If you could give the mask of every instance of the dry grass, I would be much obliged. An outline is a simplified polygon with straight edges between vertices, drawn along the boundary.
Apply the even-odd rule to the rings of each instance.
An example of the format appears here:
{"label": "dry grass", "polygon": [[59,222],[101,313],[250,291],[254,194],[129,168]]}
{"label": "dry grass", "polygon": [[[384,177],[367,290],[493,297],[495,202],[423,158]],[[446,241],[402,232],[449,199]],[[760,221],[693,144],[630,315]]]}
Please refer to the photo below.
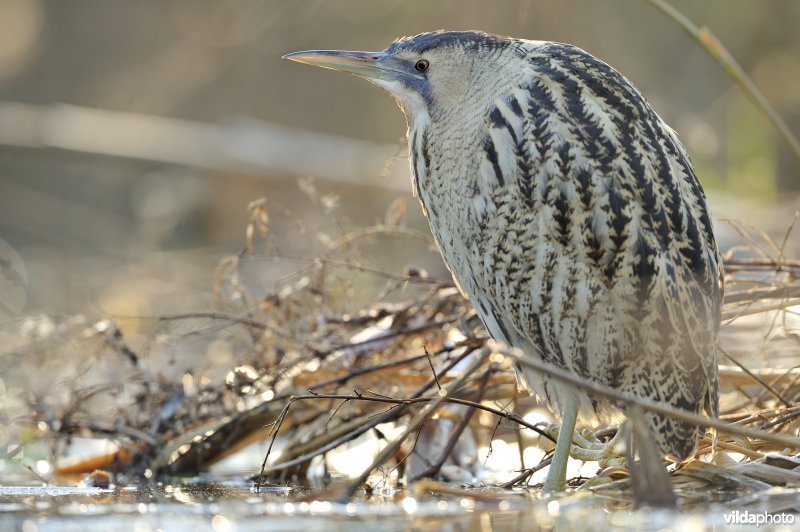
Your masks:
{"label": "dry grass", "polygon": [[[267,257],[281,256],[279,250],[258,251],[270,237],[271,211],[283,209],[262,199],[250,205],[243,252],[221,260],[214,289],[219,303],[214,310],[150,317],[151,334],[133,347],[112,319],[91,324],[78,317],[58,319],[46,316],[24,319],[8,335],[18,344],[3,359],[18,375],[37,374],[44,382],[57,375],[62,360],[81,360],[66,384],[4,401],[11,422],[19,428],[20,443],[5,456],[20,452],[26,442],[49,437],[54,461],[74,434],[119,441],[120,450],[58,469],[60,474],[82,474],[98,469],[148,476],[196,473],[256,440],[271,441],[255,482],[285,482],[305,476],[311,463],[370,433],[385,442],[370,466],[328,498],[347,499],[377,470],[390,482],[404,478],[419,493],[461,493],[461,487],[428,479],[454,479],[475,473],[476,445],[500,437],[517,446],[521,462],[530,434],[539,433],[538,445],[551,448],[552,426],[528,423],[521,415],[536,403],[517,387],[513,365],[523,364],[627,405],[633,421],[632,439],[640,459],[629,468],[610,463],[591,479],[573,479],[572,483],[605,498],[628,494],[631,502],[647,500],[663,469],[635,421],[641,409],[658,411],[716,429],[702,440],[696,459],[686,464],[669,466],[671,484],[686,502],[709,500],[709,488],[742,494],[742,505],[772,487],[800,485],[800,261],[787,259],[786,247],[795,228],[797,215],[779,241],[738,221],[727,221],[742,241],[725,255],[726,285],[721,345],[722,418],[711,420],[577,379],[557,368],[526,360],[519,352],[489,342],[472,309],[448,279],[433,279],[416,267],[392,273],[365,260],[358,243],[390,236],[424,241],[428,237],[401,226],[406,204],[398,202],[389,207],[384,224],[347,233],[335,240],[323,235],[326,247],[267,295],[249,289],[243,268]],[[663,0],[649,0],[701,44],[763,112],[796,156],[798,142],[709,28],[699,28]],[[170,350],[205,350],[223,338],[234,350],[236,363],[223,378],[199,364],[181,374],[167,371]],[[528,483],[532,475],[550,464],[547,456],[501,484],[503,490]],[[617,429],[609,427],[575,436],[587,449],[609,440]],[[336,197],[318,195],[309,181],[302,186],[328,214],[335,210]],[[359,311],[342,311],[342,301],[360,301]],[[481,491],[472,497],[504,497],[508,492]],[[398,434],[386,437],[381,428],[397,426]],[[282,443],[280,452],[272,452],[276,440]]]}
{"label": "dry grass", "polygon": [[[673,414],[718,429],[716,445],[710,434],[701,443],[697,460],[670,469],[672,482],[686,502],[707,497],[709,487],[734,493],[759,492],[774,486],[794,486],[799,484],[800,371],[797,367],[761,368],[776,352],[800,364],[800,338],[797,333],[800,263],[783,256],[792,227],[780,243],[743,224],[734,224],[744,243],[725,257],[727,277],[721,345],[728,361],[722,361],[723,413],[720,420],[711,420],[583,382],[557,369],[518,358],[520,353],[489,342],[472,309],[449,281],[433,279],[411,267],[402,275],[365,267],[355,243],[362,237],[403,231],[391,224],[344,237],[303,271],[264,296],[247,291],[240,271],[270,232],[265,201],[250,205],[251,218],[242,254],[222,260],[216,286],[220,307],[211,311],[152,318],[151,340],[174,344],[199,335],[209,344],[223,335],[237,338],[244,363],[229,369],[225,380],[208,378],[201,369],[171,377],[132,347],[112,320],[93,324],[52,321],[48,335],[38,334],[33,323],[21,322],[20,337],[29,336],[16,355],[65,356],[66,349],[94,349],[100,358],[111,357],[127,366],[125,377],[112,382],[85,378],[99,367],[88,362],[76,370],[74,385],[38,395],[17,424],[34,428],[53,442],[53,460],[73,434],[120,441],[121,450],[59,469],[60,474],[87,473],[99,468],[135,476],[149,471],[159,476],[196,473],[251,442],[268,438],[282,442],[281,450],[267,455],[255,482],[283,482],[304,477],[311,462],[371,432],[385,443],[371,466],[328,498],[347,498],[363,486],[369,475],[381,470],[386,481],[455,478],[471,474],[475,447],[464,447],[463,440],[486,444],[499,437],[519,447],[520,457],[534,432],[540,433],[539,444],[550,449],[551,432],[520,417],[536,403],[517,387],[513,364],[521,363],[626,403]],[[353,289],[362,275],[381,276],[385,283],[372,304],[357,312],[344,314],[335,310],[345,271]],[[614,464],[591,479],[575,479],[572,484],[604,496],[619,493],[633,494],[629,470]],[[539,464],[531,464],[503,486],[526,485],[532,473],[547,466],[547,457]],[[599,443],[614,435],[614,427],[585,435]],[[380,431],[392,422],[400,433],[390,438]],[[429,491],[442,485],[425,481]]]}

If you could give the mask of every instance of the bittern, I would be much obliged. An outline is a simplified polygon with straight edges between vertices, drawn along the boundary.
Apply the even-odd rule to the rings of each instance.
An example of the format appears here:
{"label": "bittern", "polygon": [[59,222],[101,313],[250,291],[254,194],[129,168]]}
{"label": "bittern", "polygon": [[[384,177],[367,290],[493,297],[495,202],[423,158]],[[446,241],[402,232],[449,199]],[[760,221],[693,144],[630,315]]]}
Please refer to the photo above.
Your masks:
{"label": "bittern", "polygon": [[[717,416],[719,391],[716,340],[719,330],[723,271],[704,194],[688,156],[675,132],[660,118],[630,81],[604,62],[573,45],[493,36],[483,32],[437,32],[398,39],[382,52],[310,51],[287,54],[287,59],[359,75],[391,92],[406,116],[413,185],[445,263],[492,337],[519,348],[528,356],[572,372],[579,378],[692,412]],[[624,406],[523,368],[523,375],[533,390],[562,419],[544,490],[551,492],[565,489],[566,468],[576,422],[618,423],[624,420]],[[678,462],[693,456],[703,428],[651,412],[643,416],[662,454]]]}

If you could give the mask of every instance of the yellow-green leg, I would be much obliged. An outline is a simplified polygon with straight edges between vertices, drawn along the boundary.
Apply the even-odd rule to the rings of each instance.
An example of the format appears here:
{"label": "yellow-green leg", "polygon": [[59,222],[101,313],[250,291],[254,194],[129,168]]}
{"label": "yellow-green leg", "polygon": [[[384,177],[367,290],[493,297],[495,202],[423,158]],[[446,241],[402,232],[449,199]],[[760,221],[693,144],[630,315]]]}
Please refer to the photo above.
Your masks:
{"label": "yellow-green leg", "polygon": [[543,493],[554,493],[564,491],[566,487],[566,471],[575,428],[578,410],[577,401],[571,400],[567,400],[562,408],[562,423],[558,435],[555,449],[543,488]]}

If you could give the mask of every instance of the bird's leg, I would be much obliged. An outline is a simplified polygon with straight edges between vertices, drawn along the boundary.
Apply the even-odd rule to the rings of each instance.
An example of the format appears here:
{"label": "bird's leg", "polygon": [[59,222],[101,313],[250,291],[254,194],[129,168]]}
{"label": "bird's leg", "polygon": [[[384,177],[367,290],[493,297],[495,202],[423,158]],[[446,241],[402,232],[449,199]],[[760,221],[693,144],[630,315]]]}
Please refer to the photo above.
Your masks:
{"label": "bird's leg", "polygon": [[562,408],[562,423],[558,435],[555,449],[543,488],[543,493],[554,493],[564,491],[566,487],[566,470],[571,448],[578,410],[578,402],[575,400],[567,400]]}

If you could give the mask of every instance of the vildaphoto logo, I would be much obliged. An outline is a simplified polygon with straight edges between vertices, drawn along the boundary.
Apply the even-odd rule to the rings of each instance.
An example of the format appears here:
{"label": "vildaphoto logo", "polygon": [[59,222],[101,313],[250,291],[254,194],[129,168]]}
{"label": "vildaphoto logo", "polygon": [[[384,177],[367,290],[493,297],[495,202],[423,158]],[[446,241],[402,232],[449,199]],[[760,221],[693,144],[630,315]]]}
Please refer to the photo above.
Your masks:
{"label": "vildaphoto logo", "polygon": [[756,526],[767,525],[791,525],[795,523],[795,515],[790,513],[777,513],[771,514],[766,512],[751,512],[747,510],[741,511],[737,510],[724,514],[724,519],[726,524],[756,525]]}

